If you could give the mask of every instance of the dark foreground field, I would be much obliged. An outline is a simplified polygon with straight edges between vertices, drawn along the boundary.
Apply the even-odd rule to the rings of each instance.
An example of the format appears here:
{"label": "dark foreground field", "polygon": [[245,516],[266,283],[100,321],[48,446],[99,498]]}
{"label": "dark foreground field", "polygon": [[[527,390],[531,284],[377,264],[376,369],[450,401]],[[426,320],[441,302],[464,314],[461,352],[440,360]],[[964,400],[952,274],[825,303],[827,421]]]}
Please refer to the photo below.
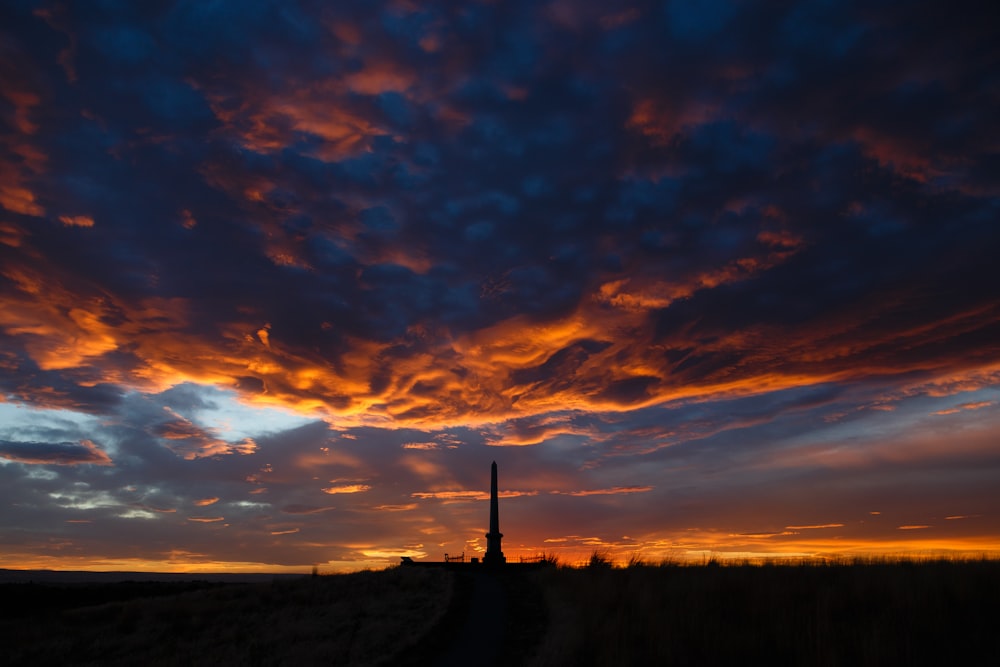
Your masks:
{"label": "dark foreground field", "polygon": [[144,665],[351,665],[390,664],[399,653],[415,645],[431,632],[447,611],[454,586],[453,577],[445,571],[426,569],[405,571],[399,569],[313,578],[279,579],[266,583],[232,584],[209,581],[133,582],[94,584],[5,584],[0,587],[3,603],[0,613],[0,665]]}
{"label": "dark foreground field", "polygon": [[490,574],[471,569],[397,568],[384,571],[246,584],[188,581],[70,584],[60,582],[1,584],[0,663],[14,665],[429,665],[443,664],[508,665],[887,665],[1000,664],[1000,561],[815,565],[609,567],[598,561],[594,568],[543,568]]}
{"label": "dark foreground field", "polygon": [[655,567],[560,569],[542,575],[550,614],[549,628],[533,664],[538,665],[907,665],[1000,665],[1000,561],[893,563],[876,564]]}

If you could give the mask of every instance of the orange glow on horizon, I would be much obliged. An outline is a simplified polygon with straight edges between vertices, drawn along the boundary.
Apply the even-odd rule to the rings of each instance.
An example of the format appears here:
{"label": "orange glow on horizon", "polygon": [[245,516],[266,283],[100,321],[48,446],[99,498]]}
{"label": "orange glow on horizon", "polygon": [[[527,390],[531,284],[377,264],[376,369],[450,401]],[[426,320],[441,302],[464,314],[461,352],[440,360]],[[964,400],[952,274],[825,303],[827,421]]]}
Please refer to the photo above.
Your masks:
{"label": "orange glow on horizon", "polygon": [[[554,538],[545,540],[536,546],[511,544],[509,536],[505,539],[504,550],[509,562],[534,559],[543,554],[553,557],[562,565],[583,566],[595,552],[621,567],[633,560],[653,564],[668,562],[697,565],[711,559],[726,562],[799,562],[850,561],[854,559],[919,560],[953,559],[957,560],[1000,559],[1000,540],[994,536],[971,537],[958,540],[904,539],[870,541],[841,539],[823,540],[792,539],[784,532],[773,535],[783,540],[780,545],[770,544],[767,537],[737,536],[743,539],[734,540],[721,533],[709,531],[694,533],[687,531],[671,539],[608,541],[593,537]],[[356,555],[350,559],[315,563],[286,564],[263,562],[215,560],[196,554],[183,554],[161,559],[111,558],[10,552],[0,557],[0,568],[19,570],[49,570],[105,572],[122,571],[176,573],[307,573],[317,564],[321,572],[340,573],[397,566],[401,555],[429,561],[443,560],[444,547],[412,549],[355,545],[353,549]],[[464,551],[478,553],[484,551],[478,537],[465,542]],[[280,538],[301,534],[298,528],[270,531],[271,536]],[[459,544],[454,551],[463,551]]]}

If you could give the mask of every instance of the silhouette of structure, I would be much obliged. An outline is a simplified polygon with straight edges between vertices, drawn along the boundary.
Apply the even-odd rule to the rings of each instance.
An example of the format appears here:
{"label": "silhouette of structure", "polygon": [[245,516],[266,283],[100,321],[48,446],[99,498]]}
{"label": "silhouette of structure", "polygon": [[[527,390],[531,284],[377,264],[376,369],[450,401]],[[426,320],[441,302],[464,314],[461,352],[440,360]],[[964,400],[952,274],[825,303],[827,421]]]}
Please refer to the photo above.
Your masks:
{"label": "silhouette of structure", "polygon": [[489,531],[485,536],[487,540],[487,550],[483,560],[484,564],[493,566],[505,564],[506,560],[501,548],[502,534],[499,530],[498,505],[497,464],[493,461],[491,467],[490,517],[489,524]]}
{"label": "silhouette of structure", "polygon": [[522,556],[509,563],[503,553],[501,543],[503,536],[499,529],[497,465],[495,461],[491,464],[491,478],[489,532],[485,534],[487,541],[487,549],[481,561],[478,557],[465,558],[465,552],[455,556],[446,553],[443,561],[415,561],[409,556],[401,556],[401,565],[425,567],[445,567],[462,571],[475,571],[480,568],[492,568],[503,566],[512,570],[532,569],[553,564],[544,555],[529,557]]}

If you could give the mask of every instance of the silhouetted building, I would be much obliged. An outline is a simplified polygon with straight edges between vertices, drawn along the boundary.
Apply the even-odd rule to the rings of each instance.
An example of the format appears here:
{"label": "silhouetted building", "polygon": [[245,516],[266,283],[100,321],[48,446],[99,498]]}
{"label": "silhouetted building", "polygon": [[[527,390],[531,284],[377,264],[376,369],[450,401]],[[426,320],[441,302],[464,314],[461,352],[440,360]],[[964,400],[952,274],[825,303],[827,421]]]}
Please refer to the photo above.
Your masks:
{"label": "silhouetted building", "polygon": [[485,536],[487,540],[487,550],[482,562],[487,565],[499,565],[507,562],[501,548],[502,535],[499,530],[498,507],[497,465],[494,460],[491,466],[490,518],[489,523],[489,531]]}

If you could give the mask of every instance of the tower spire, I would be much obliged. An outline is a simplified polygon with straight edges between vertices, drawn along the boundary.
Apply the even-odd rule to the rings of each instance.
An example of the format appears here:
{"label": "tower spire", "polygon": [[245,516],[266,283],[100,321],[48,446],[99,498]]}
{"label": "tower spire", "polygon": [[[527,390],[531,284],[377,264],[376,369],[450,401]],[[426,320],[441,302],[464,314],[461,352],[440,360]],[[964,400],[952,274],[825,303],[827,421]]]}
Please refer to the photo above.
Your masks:
{"label": "tower spire", "polygon": [[503,536],[499,530],[498,503],[497,464],[494,460],[491,466],[490,518],[489,523],[489,531],[485,536],[487,540],[487,549],[484,559],[484,563],[489,565],[502,564],[506,561],[501,549],[501,541]]}

